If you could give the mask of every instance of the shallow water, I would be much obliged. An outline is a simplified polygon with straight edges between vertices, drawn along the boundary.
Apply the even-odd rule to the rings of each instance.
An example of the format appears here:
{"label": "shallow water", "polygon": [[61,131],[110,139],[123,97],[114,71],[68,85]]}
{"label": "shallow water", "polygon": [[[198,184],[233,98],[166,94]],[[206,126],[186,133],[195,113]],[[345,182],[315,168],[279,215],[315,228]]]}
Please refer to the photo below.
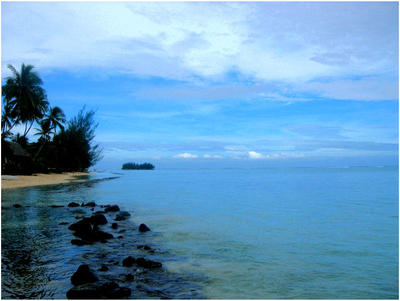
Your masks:
{"label": "shallow water", "polygon": [[[366,299],[398,299],[398,169],[392,168],[277,168],[273,169],[170,169],[147,171],[118,171],[120,178],[88,185],[66,186],[62,188],[30,188],[3,194],[3,204],[14,200],[39,203],[80,200],[84,201],[93,200],[101,204],[115,203],[133,212],[132,220],[137,224],[144,222],[153,229],[151,243],[163,250],[160,258],[170,274],[182,281],[182,295],[192,291],[207,298],[227,298]],[[36,208],[30,215],[25,213],[16,218],[12,209],[2,211],[2,231],[10,231],[17,220],[25,225],[18,235],[27,238],[33,234],[26,222],[37,224],[37,229],[45,229],[49,222],[45,213]],[[62,254],[55,247],[61,238],[54,239],[50,237],[42,253],[30,255],[46,259],[47,249],[56,266],[63,259],[70,262],[73,257],[70,247]],[[59,285],[66,286],[60,274],[56,283],[50,276],[49,286],[56,292]],[[44,284],[46,272],[39,277],[32,277],[32,286]],[[3,258],[5,245],[12,245],[13,236],[7,242],[2,234]],[[168,294],[178,296],[179,281],[175,281],[176,286]],[[2,290],[4,294],[5,274],[3,278]],[[46,297],[58,296],[47,293]],[[65,269],[70,265],[62,263]]]}

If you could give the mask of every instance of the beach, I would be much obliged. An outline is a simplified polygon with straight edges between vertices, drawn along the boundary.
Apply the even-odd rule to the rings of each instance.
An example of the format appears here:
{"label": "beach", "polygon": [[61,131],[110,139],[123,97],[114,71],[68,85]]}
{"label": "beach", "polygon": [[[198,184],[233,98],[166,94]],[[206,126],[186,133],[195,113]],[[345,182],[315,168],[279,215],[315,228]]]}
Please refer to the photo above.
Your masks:
{"label": "beach", "polygon": [[35,186],[52,185],[66,183],[76,180],[76,177],[81,176],[89,175],[89,172],[67,172],[63,173],[54,173],[44,174],[22,175],[14,176],[2,175],[1,185],[1,189],[7,189],[27,187]]}

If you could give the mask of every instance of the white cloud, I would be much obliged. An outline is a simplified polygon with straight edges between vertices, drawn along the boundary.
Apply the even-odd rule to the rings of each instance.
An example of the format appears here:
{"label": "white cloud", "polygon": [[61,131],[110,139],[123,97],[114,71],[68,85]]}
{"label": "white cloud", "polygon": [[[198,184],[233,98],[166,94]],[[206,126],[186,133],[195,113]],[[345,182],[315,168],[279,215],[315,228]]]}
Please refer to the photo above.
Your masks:
{"label": "white cloud", "polygon": [[272,160],[276,159],[295,158],[301,158],[305,156],[303,154],[295,153],[277,153],[267,154],[263,154],[253,151],[249,151],[248,154],[249,159],[261,159]]}
{"label": "white cloud", "polygon": [[174,158],[182,158],[187,159],[198,158],[198,155],[187,153],[184,153],[176,155],[175,154]]}
{"label": "white cloud", "polygon": [[248,154],[249,158],[252,159],[262,159],[266,157],[260,153],[258,153],[254,151],[249,151]]}
{"label": "white cloud", "polygon": [[219,155],[214,155],[206,154],[202,157],[206,158],[215,159],[219,159],[223,158],[223,157]]}
{"label": "white cloud", "polygon": [[2,42],[3,65],[8,64],[32,63],[39,68],[60,68],[72,71],[77,71],[92,66],[105,73],[127,72],[140,76],[155,76],[183,80],[192,80],[199,78],[213,79],[223,77],[227,71],[234,70],[262,82],[279,80],[291,82],[304,81],[324,76],[360,76],[378,73],[397,75],[398,33],[397,3],[217,3],[194,3],[94,2],[42,2],[4,2],[2,6]]}

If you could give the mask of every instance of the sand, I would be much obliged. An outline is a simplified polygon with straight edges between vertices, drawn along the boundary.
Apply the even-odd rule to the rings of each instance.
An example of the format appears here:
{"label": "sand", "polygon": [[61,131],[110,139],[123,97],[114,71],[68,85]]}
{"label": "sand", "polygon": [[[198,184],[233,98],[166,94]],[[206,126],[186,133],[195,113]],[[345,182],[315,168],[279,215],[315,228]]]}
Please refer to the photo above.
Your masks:
{"label": "sand", "polygon": [[51,185],[64,183],[68,183],[74,180],[76,180],[75,176],[80,176],[90,174],[87,172],[68,172],[64,173],[39,174],[27,176],[12,176],[2,175],[1,185],[1,189],[5,189],[27,187],[34,186]]}

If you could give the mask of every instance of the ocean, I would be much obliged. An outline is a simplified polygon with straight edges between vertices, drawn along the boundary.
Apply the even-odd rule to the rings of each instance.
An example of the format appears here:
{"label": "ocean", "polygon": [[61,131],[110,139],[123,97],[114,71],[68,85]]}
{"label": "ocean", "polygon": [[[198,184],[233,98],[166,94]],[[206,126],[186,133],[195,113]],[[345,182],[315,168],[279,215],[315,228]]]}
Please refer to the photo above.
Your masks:
{"label": "ocean", "polygon": [[[9,206],[14,203],[31,206],[18,213],[11,209],[2,210],[2,296],[15,297],[15,290],[26,291],[26,281],[19,281],[20,274],[13,272],[12,255],[18,240],[29,240],[30,235],[37,240],[35,246],[26,247],[26,243],[20,243],[19,248],[33,248],[32,255],[41,265],[41,275],[50,274],[47,278],[40,277],[31,284],[34,297],[60,298],[70,284],[63,278],[77,267],[73,260],[75,249],[68,244],[60,246],[61,239],[42,234],[44,228],[51,232],[48,210],[37,210],[48,204],[65,204],[70,201],[86,202],[93,201],[99,204],[115,204],[132,213],[131,218],[135,224],[146,223],[153,231],[146,238],[150,244],[162,250],[157,256],[176,283],[166,288],[172,297],[191,297],[174,293],[184,281],[186,291],[196,291],[195,298],[225,299],[398,299],[398,229],[399,195],[398,168],[384,167],[353,167],[349,168],[335,168],[167,169],[95,172],[89,178],[98,179],[113,176],[117,179],[78,184],[27,188],[2,192],[2,206]],[[117,252],[130,253],[129,247]],[[57,266],[59,259],[63,261],[62,268]],[[61,236],[66,237],[71,234],[64,232]]]}

